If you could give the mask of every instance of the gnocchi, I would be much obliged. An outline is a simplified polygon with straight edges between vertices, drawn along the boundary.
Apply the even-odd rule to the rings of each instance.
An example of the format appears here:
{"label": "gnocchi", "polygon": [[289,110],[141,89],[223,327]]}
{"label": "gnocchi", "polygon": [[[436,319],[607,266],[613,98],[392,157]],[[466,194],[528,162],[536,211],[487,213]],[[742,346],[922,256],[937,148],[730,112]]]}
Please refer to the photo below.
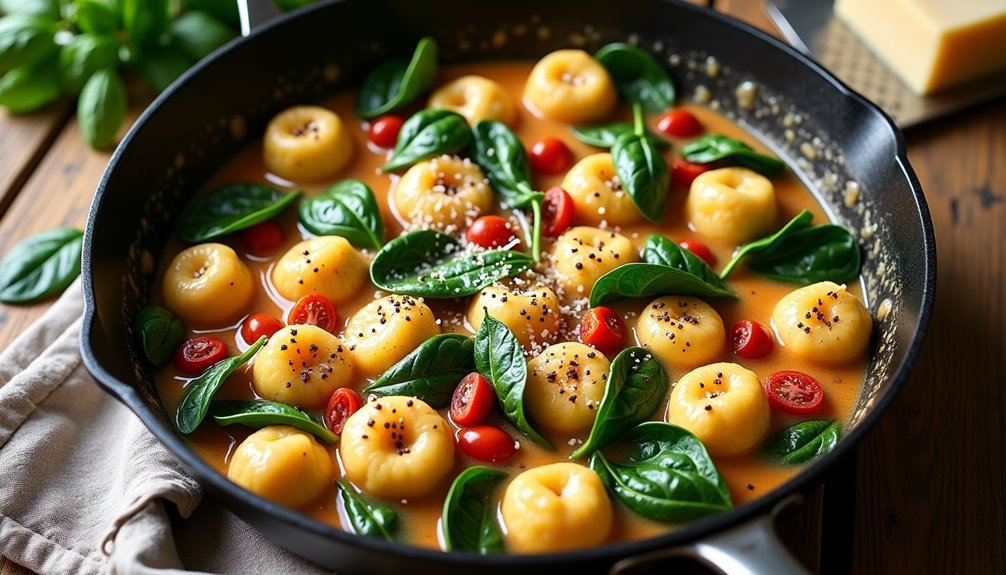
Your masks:
{"label": "gnocchi", "polygon": [[775,305],[772,317],[773,325],[781,342],[798,357],[820,363],[837,364],[848,362],[862,356],[868,347],[872,330],[872,317],[864,304],[843,285],[838,285],[832,282],[820,282],[791,291]]}
{"label": "gnocchi", "polygon": [[452,110],[464,116],[472,126],[483,120],[494,120],[512,126],[516,123],[517,117],[516,107],[508,92],[498,83],[485,77],[474,75],[466,75],[452,81],[433,92],[428,103],[428,108],[439,108]]}
{"label": "gnocchi", "polygon": [[530,416],[538,425],[564,432],[576,432],[588,429],[593,425],[597,408],[604,396],[610,363],[603,354],[581,343],[573,342],[563,342],[550,346],[529,361],[525,398]]}
{"label": "gnocchi", "polygon": [[295,301],[308,294],[317,293],[323,295],[337,305],[354,297],[368,280],[368,263],[358,251],[344,238],[337,236],[322,236],[299,242],[288,250],[277,262],[271,273],[272,282],[277,292],[286,299]]}
{"label": "gnocchi", "polygon": [[256,356],[253,366],[252,383],[256,394],[266,399],[304,408],[321,408],[337,388],[352,384],[352,368],[343,345],[334,335],[314,325],[290,325],[274,333]]}
{"label": "gnocchi", "polygon": [[581,50],[558,50],[547,55],[536,63],[526,82],[523,97],[526,106],[534,112],[548,118],[568,123],[589,123],[598,121],[608,116],[615,107],[617,96],[612,79],[604,67],[589,54]]}
{"label": "gnocchi", "polygon": [[441,332],[438,323],[432,311],[422,299],[409,296],[390,295],[370,302],[351,317],[346,326],[343,339],[361,375],[376,377],[425,341]]}
{"label": "gnocchi", "polygon": [[493,193],[481,169],[470,160],[445,155],[415,164],[402,176],[393,189],[392,200],[398,214],[413,228],[429,228],[452,233],[464,228],[480,215],[490,210],[493,203]]}
{"label": "gnocchi", "polygon": [[196,326],[212,326],[230,322],[238,318],[254,296],[253,279],[250,271],[231,247],[218,243],[206,243],[193,246],[177,254],[169,265],[162,281],[164,298],[168,307],[189,324]]}
{"label": "gnocchi", "polygon": [[354,151],[353,140],[340,117],[330,110],[316,106],[297,106],[283,111],[269,122],[263,141],[263,159],[269,170],[282,178],[296,182],[321,180],[338,174],[352,159]]}
{"label": "gnocchi", "polygon": [[555,293],[549,287],[538,285],[523,290],[509,288],[500,284],[495,284],[487,287],[474,297],[469,305],[467,313],[467,321],[472,331],[477,332],[483,321],[486,313],[507,326],[526,350],[539,349],[557,338],[565,326],[565,322],[560,312],[560,303]]}
{"label": "gnocchi", "polygon": [[235,450],[228,466],[227,475],[230,480],[256,494],[288,507],[299,507],[319,497],[330,484],[334,476],[335,467],[328,452],[312,435],[288,426],[266,426],[249,435]]}
{"label": "gnocchi", "polygon": [[699,175],[692,183],[686,201],[686,210],[690,223],[699,234],[721,241],[739,244],[752,240],[768,232],[775,220],[777,211],[774,186],[770,180],[754,171],[740,167],[728,167],[709,171]]}
{"label": "gnocchi", "polygon": [[641,221],[641,215],[616,174],[610,153],[600,153],[587,156],[576,163],[566,174],[560,186],[570,195],[574,203],[574,221],[597,225],[603,222],[618,226],[632,224]]}
{"label": "gnocchi", "polygon": [[638,253],[630,240],[621,234],[592,227],[580,226],[567,230],[555,242],[552,254],[555,269],[559,276],[559,281],[566,293],[578,297],[588,296],[596,281],[606,273],[621,265],[638,261]]}
{"label": "gnocchi", "polygon": [[636,327],[637,338],[642,346],[651,350],[666,366],[676,368],[691,368],[711,361],[722,352],[725,345],[725,329],[721,317],[712,307],[698,298],[683,296],[663,296],[650,302],[639,317]]}

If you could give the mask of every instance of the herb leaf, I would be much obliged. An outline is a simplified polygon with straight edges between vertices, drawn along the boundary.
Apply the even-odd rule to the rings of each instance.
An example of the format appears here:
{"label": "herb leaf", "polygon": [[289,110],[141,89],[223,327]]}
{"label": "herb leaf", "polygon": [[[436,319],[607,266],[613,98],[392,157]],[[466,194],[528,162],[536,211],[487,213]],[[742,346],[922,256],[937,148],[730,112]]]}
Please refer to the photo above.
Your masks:
{"label": "herb leaf", "polygon": [[13,14],[0,19],[0,71],[5,71],[38,62],[57,51],[57,45],[55,41],[56,24],[46,19],[35,15],[21,14]]}
{"label": "herb leaf", "polygon": [[398,517],[394,510],[363,498],[348,484],[342,480],[337,480],[345,511],[354,534],[382,538],[388,541],[394,541],[394,535],[398,525]]}
{"label": "herb leaf", "polygon": [[835,446],[841,434],[841,426],[839,422],[834,420],[810,420],[801,422],[779,431],[768,439],[763,449],[763,453],[772,460],[791,465],[800,464],[822,456],[830,452]]}
{"label": "herb leaf", "polygon": [[[575,138],[586,144],[601,148],[611,148],[619,137],[629,134],[634,133],[634,126],[627,122],[613,122],[608,124],[577,126],[572,126],[571,131]],[[644,134],[653,146],[662,150],[670,147],[671,143],[646,129]]]}
{"label": "herb leaf", "polygon": [[605,274],[595,282],[590,294],[590,303],[591,307],[626,298],[649,297],[664,295],[688,295],[705,298],[737,298],[736,294],[727,288],[712,284],[688,271],[663,265],[644,263],[631,263],[620,266]]}
{"label": "herb leaf", "polygon": [[47,57],[42,60],[15,68],[0,77],[0,105],[5,107],[14,114],[28,112],[58,99],[62,93],[62,81],[59,60],[55,57]]}
{"label": "herb leaf", "polygon": [[266,337],[262,336],[246,350],[242,354],[219,361],[208,369],[202,374],[188,384],[186,391],[178,405],[176,413],[176,426],[181,433],[189,434],[196,430],[206,415],[214,395],[230,375],[249,360],[265,343]]}
{"label": "herb leaf", "polygon": [[159,306],[148,306],[139,310],[135,318],[135,326],[140,335],[141,343],[145,355],[156,367],[163,367],[170,361],[177,347],[184,338],[185,328],[182,322],[171,311]]}
{"label": "herb leaf", "polygon": [[706,263],[706,262],[691,252],[665,237],[655,234],[650,234],[644,244],[641,251],[641,256],[644,262],[672,267],[690,273],[710,285],[721,290],[730,291],[726,285]]}
{"label": "herb leaf", "polygon": [[182,214],[178,227],[178,235],[188,243],[198,243],[218,238],[275,217],[300,196],[299,190],[284,194],[267,185],[252,183],[226,185],[199,199]]}
{"label": "herb leaf", "polygon": [[681,156],[689,162],[706,164],[721,160],[728,160],[736,164],[750,169],[767,176],[777,175],[785,169],[785,163],[777,158],[756,152],[748,145],[740,141],[719,134],[710,134],[684,146],[681,151]]}
{"label": "herb leaf", "polygon": [[361,118],[369,119],[394,111],[414,101],[424,92],[433,86],[436,80],[438,53],[438,45],[432,37],[424,37],[418,43],[410,61],[399,59],[388,60],[380,64],[371,71],[362,83],[356,103],[356,112]]}
{"label": "herb leaf", "polygon": [[416,113],[403,123],[395,147],[389,160],[381,169],[385,173],[410,166],[416,162],[456,151],[468,145],[472,135],[466,119],[456,112],[444,109],[427,109]]}
{"label": "herb leaf", "polygon": [[212,401],[209,413],[217,424],[224,426],[234,424],[240,424],[258,429],[269,425],[287,425],[312,434],[329,444],[333,444],[338,441],[339,437],[330,431],[319,421],[309,414],[286,404],[265,400],[257,399],[248,401],[240,400]]}
{"label": "herb leaf", "polygon": [[442,513],[442,529],[446,550],[451,552],[456,550],[475,552],[484,555],[504,550],[503,538],[496,521],[495,507],[490,505],[489,498],[496,484],[508,474],[496,468],[484,466],[474,466],[466,469],[454,480],[445,500]]}
{"label": "herb leaf", "polygon": [[636,121],[634,132],[618,137],[611,149],[611,155],[617,175],[639,211],[648,221],[659,223],[663,218],[669,187],[669,173],[666,163],[659,151],[646,137],[643,125],[642,111],[638,103],[634,108]]}
{"label": "herb leaf", "polygon": [[372,392],[380,396],[395,395],[403,395],[419,398],[435,408],[446,407],[450,402],[455,388],[463,377],[475,369],[474,352],[474,342],[471,338],[455,333],[446,333],[437,335],[429,339],[388,369],[375,381],[365,388],[363,392]]}
{"label": "herb leaf", "polygon": [[299,220],[308,230],[317,235],[337,235],[345,238],[357,247],[379,249],[383,243],[384,227],[379,206],[371,189],[366,183],[355,179],[349,179],[338,183],[322,194],[302,201],[299,206]]}
{"label": "herb leaf", "polygon": [[78,100],[77,115],[81,133],[86,142],[96,149],[105,149],[114,145],[119,128],[126,114],[127,106],[125,85],[115,68],[106,68],[94,72],[84,85]]}
{"label": "herb leaf", "polygon": [[49,296],[66,288],[80,273],[83,234],[81,230],[65,227],[36,233],[21,241],[11,248],[0,262],[0,301],[7,303],[23,303],[35,301]]}
{"label": "herb leaf", "polygon": [[719,274],[721,279],[727,279],[743,258],[749,255],[772,249],[776,245],[785,237],[800,230],[808,228],[814,216],[805,208],[778,231],[771,235],[748,243],[739,247],[731,259]]}
{"label": "herb leaf", "polygon": [[612,43],[603,47],[595,54],[595,58],[603,65],[610,75],[621,97],[629,102],[641,104],[650,112],[661,112],[675,105],[676,95],[675,87],[666,70],[651,54],[637,47],[623,43]]}
{"label": "herb leaf", "polygon": [[777,281],[805,285],[826,281],[845,283],[853,280],[858,276],[861,263],[860,248],[854,236],[843,227],[831,224],[824,224],[803,229],[782,237],[779,242],[770,249],[752,255],[747,263],[748,267],[757,274]]}

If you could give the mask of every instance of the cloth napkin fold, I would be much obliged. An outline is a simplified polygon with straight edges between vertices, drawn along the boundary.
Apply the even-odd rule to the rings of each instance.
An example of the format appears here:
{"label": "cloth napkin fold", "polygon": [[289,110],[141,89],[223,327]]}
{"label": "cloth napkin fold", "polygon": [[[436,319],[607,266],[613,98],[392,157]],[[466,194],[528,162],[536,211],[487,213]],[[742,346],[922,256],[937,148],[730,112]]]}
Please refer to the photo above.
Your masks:
{"label": "cloth napkin fold", "polygon": [[83,302],[78,281],[35,323],[0,354],[0,554],[41,574],[77,573],[87,575],[103,573],[171,574],[193,570],[207,572],[258,573],[302,573],[323,572],[319,567],[276,546],[250,526],[211,500],[203,500],[200,487],[178,464],[131,411],[101,389],[85,369],[78,349]]}

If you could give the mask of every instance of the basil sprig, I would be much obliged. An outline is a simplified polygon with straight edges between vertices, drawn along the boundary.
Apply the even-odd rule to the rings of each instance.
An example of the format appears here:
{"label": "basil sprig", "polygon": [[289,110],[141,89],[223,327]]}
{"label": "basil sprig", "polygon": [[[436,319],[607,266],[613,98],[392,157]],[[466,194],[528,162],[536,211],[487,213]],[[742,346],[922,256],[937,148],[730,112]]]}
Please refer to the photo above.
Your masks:
{"label": "basil sprig", "polygon": [[319,421],[313,416],[291,406],[273,401],[257,399],[258,400],[240,400],[212,401],[209,412],[217,424],[224,426],[235,424],[239,424],[258,429],[269,425],[286,425],[312,434],[327,443],[332,444],[336,443],[339,437],[330,431]]}
{"label": "basil sprig", "polygon": [[254,183],[241,183],[223,186],[196,200],[181,216],[177,230],[178,236],[188,243],[198,243],[216,239],[275,217],[300,196],[301,191],[295,191],[284,194],[267,185]]}
{"label": "basil sprig", "polygon": [[441,520],[441,525],[446,551],[457,550],[475,552],[483,555],[504,551],[503,537],[496,520],[496,509],[489,499],[495,486],[508,474],[498,469],[485,466],[474,466],[466,469],[454,479],[444,503]]}
{"label": "basil sprig", "polygon": [[723,160],[745,167],[767,176],[773,176],[783,172],[785,168],[785,163],[777,158],[756,152],[748,145],[740,141],[719,134],[709,134],[684,146],[681,151],[681,156],[689,162],[706,164]]}
{"label": "basil sprig", "polygon": [[0,262],[0,301],[7,303],[25,303],[39,300],[65,289],[80,273],[83,233],[80,229],[64,227],[44,231],[31,235],[18,243],[10,249]]}
{"label": "basil sprig", "polygon": [[418,42],[411,60],[397,59],[388,60],[380,64],[371,71],[364,80],[360,88],[356,104],[356,114],[368,120],[396,110],[414,101],[435,84],[438,64],[438,45],[432,37],[424,37]]}
{"label": "basil sprig", "polygon": [[471,295],[502,278],[519,274],[532,265],[532,259],[525,254],[509,250],[467,251],[457,239],[434,230],[418,230],[404,235],[389,242],[377,253],[370,267],[371,280],[379,288],[388,292],[434,298],[453,298]]}
{"label": "basil sprig", "polygon": [[475,369],[474,352],[474,344],[473,339],[453,332],[437,335],[427,340],[387,370],[375,381],[364,389],[364,392],[371,392],[381,396],[400,395],[418,398],[435,408],[445,407],[450,403],[454,390],[462,378]]}
{"label": "basil sprig", "polygon": [[444,109],[427,109],[416,113],[403,123],[390,158],[380,169],[384,172],[395,171],[412,165],[417,162],[437,156],[454,152],[468,145],[471,140],[471,131],[465,118],[456,112]]}
{"label": "basil sprig", "polygon": [[595,58],[606,68],[621,97],[630,102],[642,104],[648,111],[658,113],[674,106],[676,99],[676,89],[665,68],[649,53],[637,47],[623,43],[612,43],[603,47],[595,54]]}
{"label": "basil sprig", "polygon": [[841,424],[834,420],[810,420],[801,422],[781,430],[768,439],[763,448],[763,454],[770,460],[790,465],[801,464],[829,453],[835,446],[841,435]]}
{"label": "basil sprig", "polygon": [[639,211],[648,221],[659,223],[663,218],[668,192],[669,172],[665,161],[659,151],[646,136],[643,113],[640,104],[634,104],[634,132],[618,137],[611,149],[611,154],[615,169],[621,183]]}
{"label": "basil sprig", "polygon": [[662,422],[646,422],[632,429],[624,438],[629,447],[624,463],[611,462],[598,451],[592,455],[589,465],[621,502],[639,515],[656,521],[678,523],[729,510],[732,506],[728,487],[702,443],[692,434],[680,427]]}
{"label": "basil sprig", "polygon": [[398,526],[398,517],[396,512],[392,509],[361,497],[354,488],[341,479],[336,481],[343,502],[343,506],[353,533],[365,536],[382,538],[388,541],[394,541],[394,535]]}
{"label": "basil sprig", "polygon": [[221,360],[213,365],[202,374],[187,385],[186,391],[177,407],[175,422],[179,431],[184,434],[189,434],[196,430],[207,414],[213,397],[229,376],[241,366],[248,362],[264,344],[267,338],[262,336],[240,355]]}
{"label": "basil sprig", "polygon": [[367,184],[357,179],[349,179],[338,183],[318,196],[306,199],[300,203],[298,212],[299,220],[304,227],[316,235],[335,235],[343,237],[357,247],[379,249],[383,245],[384,227],[379,206],[373,192]]}
{"label": "basil sprig", "polygon": [[630,347],[619,353],[611,363],[604,395],[597,411],[593,426],[587,440],[570,457],[574,459],[587,455],[605,447],[630,428],[648,420],[664,398],[669,385],[668,376],[661,363],[646,350],[639,347]]}
{"label": "basil sprig", "polygon": [[[608,124],[576,126],[572,127],[571,131],[575,138],[586,144],[601,148],[611,148],[618,139],[625,135],[634,133],[635,128],[633,124],[628,122],[613,122]],[[645,136],[653,146],[659,149],[666,149],[670,147],[671,143],[646,129]]]}
{"label": "basil sprig", "polygon": [[156,367],[163,367],[170,361],[177,347],[184,340],[185,328],[182,322],[171,311],[159,306],[148,306],[139,310],[135,318],[135,326],[139,334],[144,354]]}

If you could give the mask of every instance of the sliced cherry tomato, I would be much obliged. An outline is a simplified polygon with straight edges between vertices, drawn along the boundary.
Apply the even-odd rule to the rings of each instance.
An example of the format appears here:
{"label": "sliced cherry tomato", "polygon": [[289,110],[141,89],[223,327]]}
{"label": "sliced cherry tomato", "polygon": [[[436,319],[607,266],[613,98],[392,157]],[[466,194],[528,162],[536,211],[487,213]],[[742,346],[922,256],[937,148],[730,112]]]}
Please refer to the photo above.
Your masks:
{"label": "sliced cherry tomato", "polygon": [[470,427],[463,427],[458,434],[458,446],[461,451],[472,458],[489,462],[497,462],[504,461],[513,456],[516,451],[514,440],[501,428],[490,425],[478,425]]}
{"label": "sliced cherry tomato", "polygon": [[284,244],[285,238],[282,228],[273,220],[267,220],[240,231],[240,240],[243,246],[250,252],[257,254],[269,253]]}
{"label": "sliced cherry tomato", "polygon": [[773,341],[766,328],[759,323],[751,320],[741,320],[734,324],[731,331],[731,341],[734,351],[743,358],[754,359],[763,357],[769,354],[773,347]]}
{"label": "sliced cherry tomato", "polygon": [[327,428],[335,434],[341,434],[347,419],[361,407],[363,402],[361,396],[351,388],[343,387],[337,389],[332,395],[329,400],[323,414],[323,420]]}
{"label": "sliced cherry tomato", "polygon": [[216,363],[228,357],[227,347],[223,340],[215,336],[201,335],[187,340],[178,349],[174,358],[174,366],[182,373],[188,375],[198,375]]}
{"label": "sliced cherry tomato", "polygon": [[378,118],[372,122],[368,134],[368,138],[370,142],[379,147],[388,149],[392,148],[396,145],[399,133],[404,121],[401,117],[393,115],[387,115]]}
{"label": "sliced cherry tomato", "polygon": [[814,413],[820,409],[824,398],[824,392],[822,387],[816,379],[805,373],[797,371],[780,371],[770,375],[765,382],[764,386],[770,405],[785,412],[797,415],[806,415]]}
{"label": "sliced cherry tomato", "polygon": [[710,248],[702,241],[693,238],[689,238],[678,241],[678,245],[697,256],[710,266],[715,266],[717,260]]}
{"label": "sliced cherry tomato", "polygon": [[627,328],[620,315],[608,307],[600,306],[588,310],[581,321],[580,326],[579,338],[584,344],[592,346],[606,355],[611,355],[623,348],[627,337]]}
{"label": "sliced cherry tomato", "polygon": [[487,249],[504,247],[509,245],[511,250],[517,248],[520,242],[514,232],[509,221],[502,217],[494,215],[478,217],[467,230],[466,237],[468,241]]}
{"label": "sliced cherry tomato", "polygon": [[480,422],[488,416],[495,402],[495,391],[487,379],[478,372],[473,372],[464,377],[454,392],[450,408],[450,416],[455,423],[464,426],[470,426]]}
{"label": "sliced cherry tomato", "polygon": [[321,294],[313,293],[304,296],[298,300],[289,313],[287,321],[288,325],[301,324],[314,325],[334,334],[338,331],[338,317],[335,307],[328,298]]}
{"label": "sliced cherry tomato", "polygon": [[705,172],[710,170],[712,166],[708,164],[692,163],[687,161],[680,157],[676,157],[673,162],[672,171],[672,180],[686,187],[691,185],[695,178]]}
{"label": "sliced cherry tomato", "polygon": [[272,315],[264,313],[255,313],[248,316],[241,325],[241,334],[243,339],[246,343],[251,344],[258,340],[262,336],[270,337],[277,331],[283,327],[283,323]]}
{"label": "sliced cherry tomato", "polygon": [[553,186],[546,191],[542,210],[542,233],[548,237],[557,237],[571,226],[574,214],[574,202],[570,195],[559,186]]}
{"label": "sliced cherry tomato", "polygon": [[697,118],[690,112],[681,108],[675,108],[665,112],[658,118],[657,127],[660,132],[670,137],[687,138],[696,136],[705,130]]}
{"label": "sliced cherry tomato", "polygon": [[535,172],[547,175],[555,175],[565,172],[572,165],[574,158],[573,153],[562,140],[554,137],[543,137],[535,142],[531,147],[528,157],[530,163]]}

